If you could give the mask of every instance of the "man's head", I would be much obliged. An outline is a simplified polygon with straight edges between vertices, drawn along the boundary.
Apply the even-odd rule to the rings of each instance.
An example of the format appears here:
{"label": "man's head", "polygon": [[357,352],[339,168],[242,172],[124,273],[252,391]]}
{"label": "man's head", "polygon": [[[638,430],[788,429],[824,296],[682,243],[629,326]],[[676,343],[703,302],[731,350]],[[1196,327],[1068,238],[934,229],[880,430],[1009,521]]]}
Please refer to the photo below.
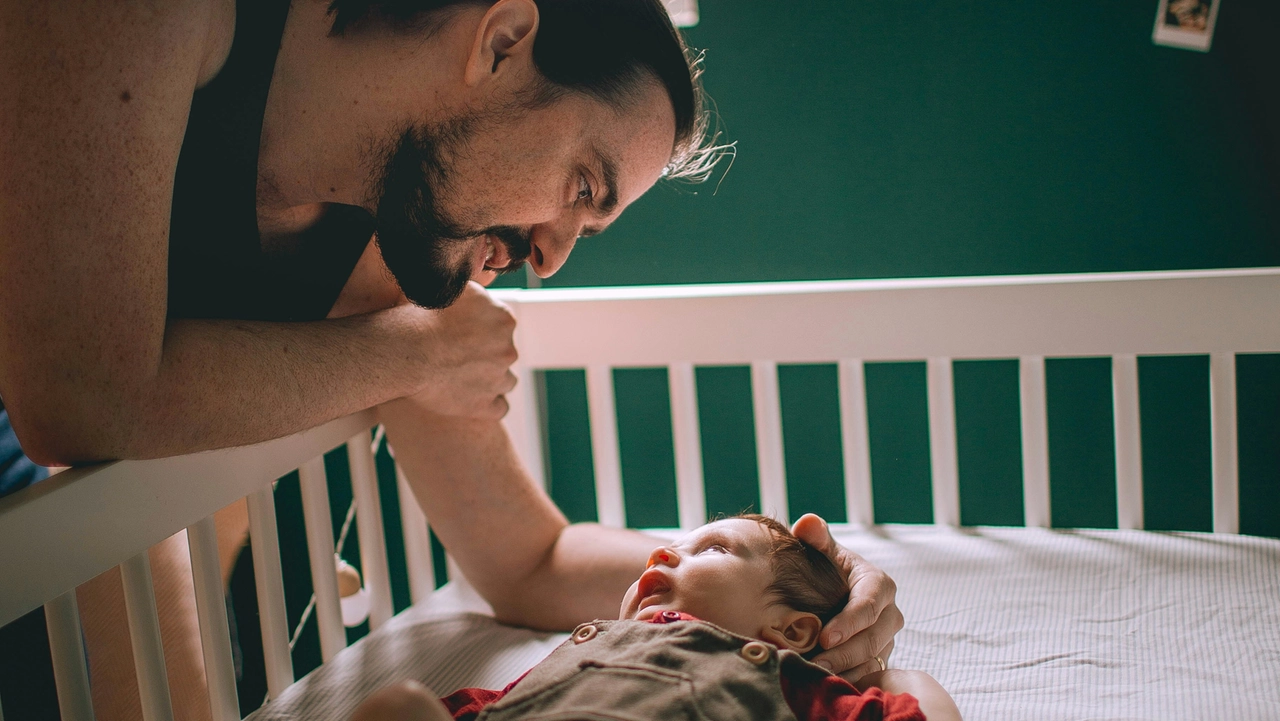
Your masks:
{"label": "man's head", "polygon": [[827,556],[796,538],[785,526],[766,516],[745,515],[709,523],[678,539],[675,543],[657,548],[650,556],[648,568],[626,593],[621,606],[620,619],[648,620],[661,611],[681,611],[718,625],[735,633],[764,640],[804,654],[814,649],[822,626],[843,608],[849,597],[849,583]]}
{"label": "man's head", "polygon": [[355,39],[371,32],[430,40],[443,49],[444,85],[405,105],[408,112],[398,125],[373,137],[371,199],[384,261],[410,299],[427,307],[448,305],[469,279],[484,280],[496,272],[516,270],[526,259],[538,275],[548,277],[563,264],[578,237],[598,233],[662,176],[704,180],[721,153],[708,142],[696,57],[692,56],[658,0],[332,0],[333,34]]}

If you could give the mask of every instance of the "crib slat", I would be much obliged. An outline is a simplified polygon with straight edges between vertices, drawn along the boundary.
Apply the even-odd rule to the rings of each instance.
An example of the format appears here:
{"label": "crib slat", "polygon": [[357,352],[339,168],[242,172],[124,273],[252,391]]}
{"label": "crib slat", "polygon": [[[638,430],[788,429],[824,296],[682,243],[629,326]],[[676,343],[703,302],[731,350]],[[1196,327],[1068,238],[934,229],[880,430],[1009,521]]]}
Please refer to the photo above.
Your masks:
{"label": "crib slat", "polygon": [[170,695],[148,552],[144,551],[120,564],[126,611],[141,703],[143,721],[170,721],[174,718]]}
{"label": "crib slat", "polygon": [[776,363],[771,361],[756,361],[751,363],[751,373],[754,419],[760,490],[761,513],[772,516],[785,524],[790,523],[786,478],[777,369]]}
{"label": "crib slat", "polygon": [[208,516],[189,527],[187,531],[205,672],[213,721],[240,721],[240,713],[224,592],[219,561],[216,528],[213,516]]}
{"label": "crib slat", "polygon": [[346,647],[346,633],[342,620],[334,551],[335,546],[326,474],[323,455],[306,462],[298,469],[313,589],[316,597],[316,617],[321,645],[322,661],[327,662]]}
{"label": "crib slat", "polygon": [[1239,534],[1239,510],[1236,378],[1234,353],[1213,353],[1211,357],[1211,404],[1212,446],[1213,532]]}
{"label": "crib slat", "polygon": [[1024,508],[1024,524],[1028,527],[1049,527],[1051,523],[1051,514],[1049,480],[1046,397],[1045,392],[1045,360],[1043,356],[1024,356],[1019,359],[1021,433],[1022,449]]}
{"label": "crib slat", "polygon": [[383,517],[375,463],[372,451],[370,432],[366,428],[347,442],[347,451],[354,497],[356,502],[357,528],[360,547],[363,582],[370,595],[370,630],[376,630],[394,615],[391,593]]}
{"label": "crib slat", "polygon": [[586,368],[589,414],[598,520],[602,525],[619,528],[625,527],[625,509],[621,476],[612,370],[605,365],[593,365]]}
{"label": "crib slat", "polygon": [[82,641],[82,632],[75,589],[73,589],[46,603],[44,609],[60,714],[63,721],[93,721],[94,714],[85,653]]}
{"label": "crib slat", "polygon": [[958,475],[952,362],[950,358],[936,357],[927,360],[927,386],[934,523],[941,525],[958,526],[960,521]]}
{"label": "crib slat", "polygon": [[668,369],[671,404],[679,524],[682,529],[689,530],[705,523],[707,517],[702,462],[695,373],[692,363],[678,362],[670,365]]}
{"label": "crib slat", "polygon": [[534,370],[522,365],[515,365],[510,369],[517,378],[517,385],[506,397],[510,408],[503,421],[517,454],[524,463],[529,474],[541,487],[546,488],[542,447],[541,410],[539,406],[537,386],[540,380]]}
{"label": "crib slat", "polygon": [[290,633],[287,618],[272,484],[268,485],[246,497],[250,529],[251,546],[269,696],[275,699],[294,681],[292,662],[289,646]]}
{"label": "crib slat", "polygon": [[871,476],[864,365],[862,359],[842,359],[838,365],[838,381],[847,518],[850,522],[871,526],[874,522],[874,512]]}
{"label": "crib slat", "polygon": [[1112,364],[1117,494],[1117,519],[1119,529],[1141,530],[1144,524],[1142,464],[1138,368],[1136,354],[1113,355]]}
{"label": "crib slat", "polygon": [[397,484],[411,599],[414,605],[424,600],[434,592],[435,586],[434,568],[427,520],[410,487],[402,469],[396,463]]}

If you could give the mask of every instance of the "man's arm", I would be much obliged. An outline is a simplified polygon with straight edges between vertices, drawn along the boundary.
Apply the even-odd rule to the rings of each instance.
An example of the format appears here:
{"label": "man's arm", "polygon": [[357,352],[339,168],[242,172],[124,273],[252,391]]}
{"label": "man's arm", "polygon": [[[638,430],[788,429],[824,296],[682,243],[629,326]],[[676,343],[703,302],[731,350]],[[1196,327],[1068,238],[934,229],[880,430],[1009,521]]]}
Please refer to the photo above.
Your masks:
{"label": "man's arm", "polygon": [[496,304],[473,303],[467,323],[442,322],[439,315],[409,305],[333,322],[291,324],[209,321],[166,322],[168,233],[173,180],[192,94],[216,52],[217,3],[198,0],[167,3],[21,1],[0,3],[0,79],[7,100],[0,104],[0,391],[26,452],[45,464],[127,457],[153,457],[258,441],[287,434],[431,385],[451,385],[474,395],[473,410],[498,416],[505,410],[506,366],[514,359],[508,314]]}
{"label": "man's arm", "polygon": [[450,552],[472,585],[491,603],[498,618],[507,623],[549,630],[566,630],[587,619],[616,618],[624,591],[642,573],[648,555],[661,541],[634,531],[607,528],[594,524],[569,524],[547,495],[525,472],[500,422],[447,417],[434,414],[419,400],[411,398],[384,404],[379,411],[395,455],[440,540]]}

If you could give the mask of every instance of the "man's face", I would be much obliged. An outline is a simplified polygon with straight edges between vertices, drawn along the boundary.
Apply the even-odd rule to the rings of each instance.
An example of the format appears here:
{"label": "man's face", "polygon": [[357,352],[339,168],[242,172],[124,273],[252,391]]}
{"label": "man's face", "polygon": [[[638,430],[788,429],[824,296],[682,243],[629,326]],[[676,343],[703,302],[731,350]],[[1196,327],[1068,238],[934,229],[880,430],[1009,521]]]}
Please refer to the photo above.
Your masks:
{"label": "man's face", "polygon": [[657,82],[644,81],[629,100],[617,106],[577,93],[568,93],[545,106],[490,109],[403,132],[386,151],[376,214],[378,241],[385,263],[410,301],[428,307],[445,307],[456,299],[468,280],[489,281],[498,273],[517,270],[526,260],[540,277],[549,277],[564,264],[578,237],[598,233],[658,180],[671,155],[674,138],[674,114],[664,89]]}
{"label": "man's face", "polygon": [[687,613],[741,635],[755,637],[766,624],[771,603],[767,590],[773,579],[769,552],[772,540],[767,529],[759,523],[746,519],[729,519],[712,523],[697,529],[670,545],[656,548],[649,558],[649,567],[625,594],[620,611],[620,619],[648,620],[662,611],[677,611]]}

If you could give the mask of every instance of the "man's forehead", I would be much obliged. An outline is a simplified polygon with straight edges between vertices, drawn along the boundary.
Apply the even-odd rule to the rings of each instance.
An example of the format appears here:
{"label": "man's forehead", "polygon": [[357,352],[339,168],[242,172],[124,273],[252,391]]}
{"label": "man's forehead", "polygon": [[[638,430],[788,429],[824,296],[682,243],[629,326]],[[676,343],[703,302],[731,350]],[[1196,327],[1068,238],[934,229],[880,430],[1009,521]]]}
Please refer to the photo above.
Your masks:
{"label": "man's forehead", "polygon": [[660,83],[646,83],[634,101],[608,110],[608,121],[599,123],[585,147],[591,164],[601,173],[600,183],[605,186],[597,204],[601,218],[600,222],[588,223],[582,235],[593,235],[602,231],[621,209],[628,206],[651,188],[661,177],[671,159],[675,134],[675,121],[669,98]]}

